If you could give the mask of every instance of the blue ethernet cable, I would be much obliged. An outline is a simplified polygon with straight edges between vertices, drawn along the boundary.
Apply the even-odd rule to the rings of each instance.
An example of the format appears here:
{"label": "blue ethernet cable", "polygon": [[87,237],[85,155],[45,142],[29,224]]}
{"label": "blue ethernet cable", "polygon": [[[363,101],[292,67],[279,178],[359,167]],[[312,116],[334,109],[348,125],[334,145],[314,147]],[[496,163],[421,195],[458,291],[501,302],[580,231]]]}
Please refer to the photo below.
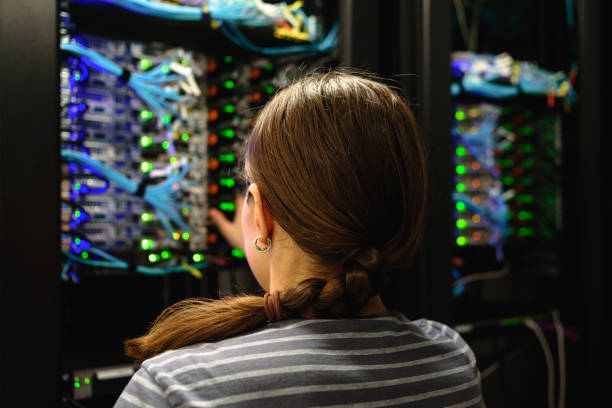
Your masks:
{"label": "blue ethernet cable", "polygon": [[[172,173],[161,183],[144,188],[143,199],[151,205],[155,210],[162,223],[167,235],[171,237],[173,232],[172,223],[187,232],[192,230],[188,224],[184,221],[180,214],[180,210],[184,207],[183,203],[174,201],[179,192],[174,186],[180,185],[189,170],[188,166],[183,166],[180,172],[176,174]],[[104,164],[80,152],[64,149],[61,152],[62,160],[85,166],[114,184],[126,191],[135,194],[138,190],[138,184]]]}
{"label": "blue ethernet cable", "polygon": [[[120,269],[129,269],[130,265],[126,262],[109,254],[104,251],[94,248],[92,248],[87,251],[107,260],[97,260],[83,259],[69,252],[62,251],[64,255],[68,258],[69,262],[74,262],[97,267]],[[189,268],[200,270],[206,268],[208,265],[207,261],[194,264],[169,266],[165,267],[135,266],[135,271],[138,273],[155,276],[168,275],[166,274],[175,273],[188,272]],[[68,272],[70,266],[64,266],[62,273],[62,278],[66,279]]]}
{"label": "blue ethernet cable", "polygon": [[[255,52],[270,55],[283,55],[291,53],[318,53],[329,52],[338,42],[338,28],[336,24],[323,41],[307,44],[291,46],[261,47],[254,44],[243,35],[236,26],[266,27],[276,24],[277,20],[282,18],[282,14],[271,16],[261,12],[254,0],[208,0],[206,11],[201,7],[170,4],[158,1],[142,0],[72,0],[84,3],[105,3],[112,4],[137,13],[154,17],[183,21],[201,21],[210,18],[221,22],[220,29],[225,36],[237,45]],[[300,7],[293,11],[301,17],[303,22],[308,17]],[[312,35],[319,31],[309,29],[309,34]]]}
{"label": "blue ethernet cable", "polygon": [[[154,113],[159,118],[169,115],[180,115],[176,105],[178,103],[186,103],[190,101],[189,97],[163,86],[181,79],[186,79],[184,75],[174,73],[170,73],[169,65],[175,58],[174,56],[165,60],[153,69],[143,73],[130,73],[127,83]],[[108,73],[121,78],[125,73],[124,69],[109,59],[93,50],[76,43],[62,43],[61,49],[79,56],[90,67],[103,72]]]}
{"label": "blue ethernet cable", "polygon": [[338,43],[338,37],[339,25],[335,24],[322,42],[302,45],[275,47],[261,47],[254,44],[244,36],[234,24],[230,23],[223,23],[220,28],[225,35],[229,39],[237,45],[255,52],[270,55],[282,55],[292,53],[311,53],[315,54],[329,52]]}

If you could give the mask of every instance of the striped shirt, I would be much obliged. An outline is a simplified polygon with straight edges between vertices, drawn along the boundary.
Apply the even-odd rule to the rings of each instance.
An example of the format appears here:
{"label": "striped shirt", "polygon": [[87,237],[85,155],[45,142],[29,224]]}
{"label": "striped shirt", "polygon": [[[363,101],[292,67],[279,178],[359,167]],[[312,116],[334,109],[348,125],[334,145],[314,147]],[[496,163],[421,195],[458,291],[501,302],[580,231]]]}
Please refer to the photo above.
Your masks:
{"label": "striped shirt", "polygon": [[410,407],[450,407],[455,408],[484,407],[480,386],[480,379],[473,352],[456,331],[442,324],[428,320],[411,321],[398,312],[365,318],[336,320],[287,320],[270,324],[258,331],[214,343],[203,343],[166,352],[146,361],[134,375],[117,401],[115,408],[154,407],[334,407],[344,406],[367,407],[403,406]]}

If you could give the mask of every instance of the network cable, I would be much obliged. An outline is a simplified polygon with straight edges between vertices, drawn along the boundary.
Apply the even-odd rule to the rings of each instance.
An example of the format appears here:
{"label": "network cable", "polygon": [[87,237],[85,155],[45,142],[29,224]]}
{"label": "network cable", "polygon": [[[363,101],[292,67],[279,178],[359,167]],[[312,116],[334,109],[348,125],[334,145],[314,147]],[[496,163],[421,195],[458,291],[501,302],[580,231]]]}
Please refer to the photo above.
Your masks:
{"label": "network cable", "polygon": [[194,79],[192,69],[188,66],[186,67],[176,62],[182,56],[178,53],[165,60],[152,69],[142,73],[131,72],[122,67],[95,51],[75,42],[65,42],[61,44],[61,49],[79,56],[89,67],[115,76],[132,88],[136,93],[156,115],[161,122],[163,118],[173,115],[177,117],[181,115],[181,106],[188,106],[195,101],[194,97],[199,96],[201,92]]}
{"label": "network cable", "polygon": [[[126,270],[130,269],[130,264],[99,249],[91,247],[88,251],[106,260],[97,260],[85,259],[69,252],[63,250],[63,254],[69,259],[62,271],[62,279],[67,280],[69,276],[69,269],[72,262],[79,263],[90,266],[117,269],[122,269]],[[162,267],[138,266],[134,266],[134,272],[154,276],[159,276],[174,273],[181,273],[188,272],[198,278],[202,278],[201,270],[208,266],[208,262],[201,262],[193,264],[185,264]]]}
{"label": "network cable", "polygon": [[229,39],[237,45],[255,52],[271,55],[282,55],[292,53],[314,53],[312,54],[327,52],[337,44],[338,40],[337,34],[339,30],[339,25],[335,24],[322,42],[305,45],[286,46],[276,47],[262,47],[254,44],[244,36],[234,24],[230,23],[223,23],[220,28],[225,35]]}
{"label": "network cable", "polygon": [[[323,40],[317,41],[322,37],[320,26],[313,16],[307,16],[302,8],[303,2],[297,1],[290,5],[283,3],[272,4],[266,3],[261,0],[213,0],[203,1],[201,7],[171,4],[159,1],[143,0],[72,0],[83,3],[105,3],[112,4],[137,13],[160,18],[183,21],[203,21],[212,20],[216,21],[222,33],[235,44],[255,52],[271,55],[282,55],[292,53],[320,53],[329,52],[338,42],[338,25],[334,26]],[[239,31],[237,26],[266,27],[275,26],[275,37],[310,43],[292,46],[260,47],[254,44]]]}
{"label": "network cable", "polygon": [[[540,95],[546,95],[565,99],[571,104],[576,102],[576,94],[573,88],[573,79],[562,72],[550,72],[527,62],[514,60],[509,54],[505,53],[497,55],[483,54],[461,51],[452,54],[451,70],[454,78],[459,81],[464,92],[490,98],[501,99],[514,97],[521,94]],[[451,93],[458,94],[456,86],[451,88]]]}
{"label": "network cable", "polygon": [[141,195],[143,199],[153,207],[167,235],[172,236],[173,232],[172,223],[186,231],[190,231],[191,229],[181,216],[179,211],[186,205],[174,200],[180,192],[181,183],[189,170],[188,166],[183,166],[179,173],[173,173],[169,174],[165,181],[158,184],[147,186],[143,184],[138,184],[104,164],[94,159],[83,153],[66,149],[62,149],[61,154],[62,160],[84,166],[126,191],[132,194]]}

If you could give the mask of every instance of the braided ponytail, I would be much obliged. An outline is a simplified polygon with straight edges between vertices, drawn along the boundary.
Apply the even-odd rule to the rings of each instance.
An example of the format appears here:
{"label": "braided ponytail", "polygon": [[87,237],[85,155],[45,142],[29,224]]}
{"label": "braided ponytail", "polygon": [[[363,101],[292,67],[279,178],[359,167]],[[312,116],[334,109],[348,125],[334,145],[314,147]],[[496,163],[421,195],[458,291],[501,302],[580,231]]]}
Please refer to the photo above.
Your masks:
{"label": "braided ponytail", "polygon": [[[218,300],[193,298],[181,301],[165,309],[153,323],[146,335],[125,341],[125,355],[138,361],[142,361],[166,351],[201,342],[219,341],[262,326],[269,320],[274,321],[299,316],[320,296],[322,289],[327,285],[324,279],[307,279],[293,288],[277,294],[278,300],[276,304],[266,304],[266,298],[255,296],[230,296]],[[274,318],[267,317],[274,314]]]}

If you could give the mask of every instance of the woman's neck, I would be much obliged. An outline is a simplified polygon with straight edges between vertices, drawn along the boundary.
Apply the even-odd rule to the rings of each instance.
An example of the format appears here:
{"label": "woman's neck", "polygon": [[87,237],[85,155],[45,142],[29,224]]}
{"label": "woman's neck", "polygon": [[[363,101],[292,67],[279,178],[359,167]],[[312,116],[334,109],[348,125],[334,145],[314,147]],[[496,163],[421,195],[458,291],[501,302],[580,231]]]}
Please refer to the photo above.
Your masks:
{"label": "woman's neck", "polygon": [[383,303],[380,295],[375,295],[377,296],[372,297],[367,301],[365,305],[361,310],[359,314],[361,316],[367,316],[388,313],[387,309]]}

